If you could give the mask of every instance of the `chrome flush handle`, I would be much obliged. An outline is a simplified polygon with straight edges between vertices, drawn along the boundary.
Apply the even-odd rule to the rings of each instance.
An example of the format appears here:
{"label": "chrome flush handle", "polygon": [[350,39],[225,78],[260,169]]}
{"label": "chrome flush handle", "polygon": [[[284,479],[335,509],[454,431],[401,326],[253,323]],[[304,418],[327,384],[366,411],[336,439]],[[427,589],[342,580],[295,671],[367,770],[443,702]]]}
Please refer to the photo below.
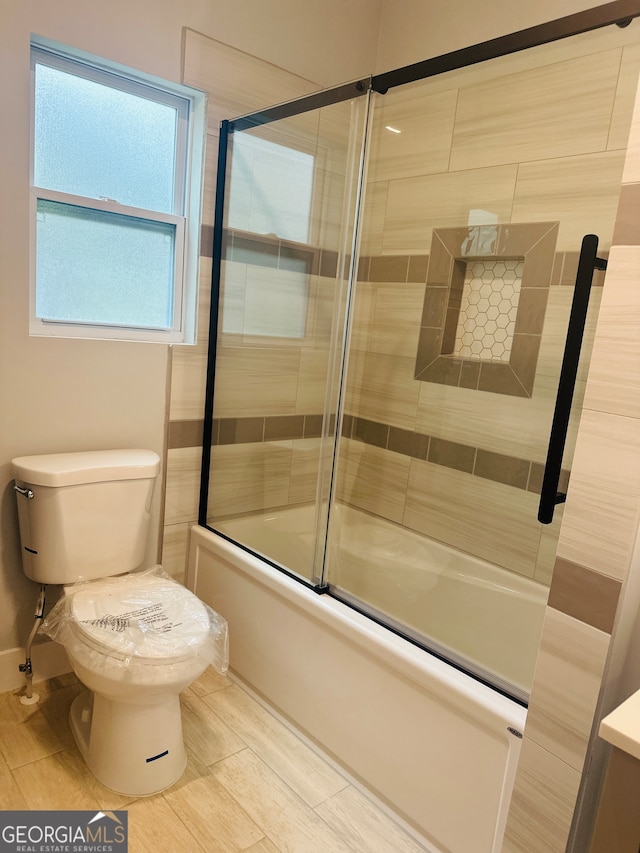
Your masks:
{"label": "chrome flush handle", "polygon": [[35,497],[34,492],[30,489],[24,488],[14,484],[14,490],[28,499],[32,499]]}

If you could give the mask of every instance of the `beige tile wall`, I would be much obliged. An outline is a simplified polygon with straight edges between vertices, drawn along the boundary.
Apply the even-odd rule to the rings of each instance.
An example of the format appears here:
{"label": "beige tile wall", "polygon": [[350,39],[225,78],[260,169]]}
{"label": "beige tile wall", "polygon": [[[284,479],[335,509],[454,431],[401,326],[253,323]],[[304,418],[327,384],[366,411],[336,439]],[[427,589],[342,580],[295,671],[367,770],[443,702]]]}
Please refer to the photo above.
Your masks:
{"label": "beige tile wall", "polygon": [[[610,246],[617,196],[635,89],[634,80],[640,65],[640,53],[633,31],[588,33],[568,43],[553,44],[471,68],[456,71],[379,96],[380,120],[374,130],[368,192],[372,199],[364,239],[366,253],[381,254],[428,252],[433,227],[465,226],[469,210],[476,207],[495,213],[500,221],[561,221],[560,250],[577,250],[584,233],[598,233],[604,248]],[[592,181],[599,200],[598,206],[584,202]],[[402,134],[391,134],[384,126],[397,124]]]}
{"label": "beige tile wall", "polygon": [[541,526],[535,522],[538,497],[534,494],[441,466],[411,459],[411,468],[403,519],[405,525],[417,530],[434,539],[452,544],[464,551],[528,577],[534,577],[541,534]]}
{"label": "beige tile wall", "polygon": [[[526,731],[502,853],[524,853],[536,849],[564,851],[570,838],[578,839],[572,851],[587,849],[595,809],[576,810],[581,778],[593,792],[598,778],[582,777],[597,740],[595,734],[599,720],[616,700],[615,684],[610,684],[606,663],[618,641],[615,618],[624,597],[637,587],[629,579],[638,569],[631,559],[640,521],[640,448],[638,444],[640,379],[636,367],[637,325],[632,322],[640,309],[640,212],[634,196],[640,174],[636,167],[640,124],[640,100],[634,112],[618,220],[635,223],[632,240],[612,248],[602,298],[602,310],[596,331],[591,367],[585,391],[583,420],[577,438],[571,487],[566,503],[548,609],[533,686]],[[548,767],[547,780],[535,785],[540,766]],[[606,687],[604,707],[597,705]],[[552,799],[564,805],[562,809],[553,806]],[[628,603],[636,611],[637,602]],[[603,631],[597,624],[610,626]]]}
{"label": "beige tile wall", "polygon": [[479,168],[513,162],[521,163],[604,150],[607,144],[613,103],[615,98],[620,61],[620,50],[613,50],[544,65],[537,68],[499,76],[491,80],[459,90],[451,153],[450,168],[454,171]]}
{"label": "beige tile wall", "polygon": [[[510,219],[518,170],[515,164],[482,169],[417,176],[389,181],[381,246],[373,251],[378,254],[428,253],[434,228],[458,227],[467,225],[470,209],[488,210],[497,217],[497,221],[506,222]],[[428,117],[424,116],[422,133],[429,133]],[[370,176],[375,179],[375,165]]]}
{"label": "beige tile wall", "polygon": [[578,251],[583,235],[590,233],[598,234],[601,248],[606,249],[611,245],[624,159],[624,149],[616,151],[606,151],[578,156],[569,156],[537,162],[528,162],[520,165],[513,195],[513,220],[520,222],[546,220],[553,210],[554,217],[561,222],[557,248],[562,251]]}
{"label": "beige tile wall", "polygon": [[570,824],[580,783],[580,773],[527,737],[523,744],[519,762],[518,783],[513,793],[502,853],[531,853],[538,850],[547,853],[565,853],[567,837],[565,828]]}
{"label": "beige tile wall", "polygon": [[224,445],[212,447],[211,458],[213,487],[210,493],[210,512],[213,517],[254,511],[286,505],[288,501],[289,483],[293,449],[291,440],[265,443]]}
{"label": "beige tile wall", "polygon": [[[433,229],[466,226],[470,211],[477,208],[494,214],[499,222],[560,221],[556,251],[577,253],[585,233],[598,233],[603,253],[611,246],[624,161],[634,79],[640,68],[640,55],[635,34],[608,32],[582,37],[565,46],[565,60],[557,44],[535,50],[530,57],[505,57],[476,70],[468,69],[393,90],[379,99],[379,113],[375,114],[364,218],[363,253],[386,257],[429,253]],[[574,272],[553,272],[531,399],[413,380],[416,340],[425,284],[379,279],[358,283],[350,359],[346,411],[355,416],[499,454],[544,464],[572,297]],[[541,582],[550,581],[562,508],[554,525],[545,529],[537,522],[537,495],[413,459],[401,523]],[[593,287],[563,465],[571,467],[602,288]],[[359,468],[370,480],[358,485],[357,494],[344,487],[341,494],[352,503],[382,515],[373,498],[395,453],[378,449],[375,462]],[[341,450],[351,484],[356,463],[364,454],[349,443]],[[392,517],[401,517],[397,496]],[[386,129],[387,124],[403,132],[397,135]]]}
{"label": "beige tile wall", "polygon": [[[541,68],[510,56],[502,60],[513,73],[499,74],[498,66],[480,82],[467,72],[454,72],[449,89],[441,77],[381,97],[373,134],[363,244],[371,253],[428,252],[432,227],[463,225],[470,207],[490,209],[501,219],[538,220],[557,216],[547,208],[548,182],[554,184],[554,211],[560,210],[562,246],[572,250],[584,223],[586,173],[599,196],[598,214],[604,247],[610,242],[617,194],[613,189],[623,169],[623,151],[606,150],[626,125],[622,107],[629,102],[629,78],[640,64],[640,53],[616,33],[616,43],[596,52],[594,38],[584,39],[589,57],[575,55],[559,63],[557,45],[548,46]],[[423,288],[419,282],[399,283],[379,280],[358,284],[346,411],[366,419],[543,464],[572,289],[551,287],[532,400],[414,381],[413,371]],[[327,343],[336,294],[327,278],[316,277],[311,295],[320,335],[301,346],[260,345],[260,340],[223,338],[217,355],[216,418],[321,413],[326,393]],[[341,454],[345,466],[341,494],[353,503],[385,516],[389,510],[393,519],[422,530],[414,504],[423,502],[441,509],[454,497],[437,496],[436,485],[458,478],[465,484],[469,476],[445,471],[431,478],[417,476],[420,463],[413,461],[413,490],[391,502],[378,478],[388,479],[399,454],[378,466],[387,451],[358,450],[351,441]],[[543,581],[551,576],[555,526],[542,532],[535,519],[535,495],[523,493],[509,503],[517,530],[526,530],[524,553],[511,553],[504,536],[496,550],[494,532],[487,530],[476,552],[495,555],[499,564]],[[247,81],[257,72],[257,59],[242,64],[231,49],[195,33],[186,33],[185,80],[209,88],[216,105],[210,131],[222,115],[230,116],[229,89],[218,74],[242,69]],[[174,351],[171,402],[171,420],[200,418],[206,367],[205,333],[196,349]],[[329,112],[319,127],[317,114],[296,119],[296,134],[313,140],[315,134],[325,155],[327,183],[332,186],[343,164],[337,141],[347,115]],[[588,67],[589,85],[598,97],[551,103],[537,94],[542,81],[577,78]],[[226,306],[240,317],[248,274],[274,276],[274,271],[225,262]],[[232,466],[217,469],[215,507],[223,515],[250,509],[235,499]],[[267,488],[269,507],[277,494],[294,501],[312,493],[313,461],[305,454],[306,488],[285,488],[280,481]],[[473,501],[461,501],[466,510],[456,523],[439,529],[441,539],[455,545],[458,528],[477,529]],[[270,444],[263,449],[236,449],[248,482],[254,479],[249,463],[257,452],[264,463],[255,476],[263,479],[265,459],[280,452]],[[498,508],[513,490],[484,479],[477,488]],[[175,514],[177,483],[168,482],[167,525],[181,524],[186,512]],[[211,221],[213,145],[209,145],[205,222]],[[600,289],[595,287],[584,346],[587,352],[592,341]],[[579,417],[573,414],[564,464],[570,466]],[[324,236],[327,245],[337,246],[336,215],[328,216]],[[202,264],[202,307],[207,310],[210,259]],[[236,111],[250,108],[236,78],[233,83]],[[582,399],[587,359],[583,359],[576,394],[576,412]],[[272,91],[284,84],[282,69],[269,69]],[[578,118],[587,131],[572,138],[567,128]],[[469,146],[469,126],[479,122],[479,143]],[[286,83],[298,94],[310,83],[293,78]],[[336,210],[336,194],[329,190],[324,213]],[[535,119],[542,131],[533,138],[527,129]],[[545,156],[539,163],[504,160]],[[403,134],[389,134],[384,125],[401,126]],[[273,461],[279,477],[292,475]],[[183,499],[192,513],[193,493]],[[621,63],[628,75],[616,76]],[[195,472],[187,489],[193,492]],[[376,505],[376,494],[386,496]],[[485,106],[479,121],[479,103]],[[174,478],[175,464],[167,468]]]}
{"label": "beige tile wall", "polygon": [[349,442],[347,451],[340,463],[343,467],[338,490],[338,498],[356,505],[365,510],[382,516],[398,523],[402,523],[409,479],[410,459],[367,444],[356,442]]}
{"label": "beige tile wall", "polygon": [[[598,339],[590,372],[589,390],[585,398],[585,405],[592,409],[617,413],[626,417],[636,418],[640,416],[640,398],[635,394],[640,378],[640,341],[637,334],[640,322],[637,300],[637,273],[640,266],[640,251],[637,246],[616,250],[615,264],[608,272],[608,287],[604,293],[599,315]],[[625,371],[615,370],[620,358],[624,359]],[[629,156],[630,162],[635,155],[630,149]]]}
{"label": "beige tile wall", "polygon": [[592,719],[592,709],[598,696],[607,656],[609,640],[607,633],[549,607],[545,619],[536,672],[537,679],[535,704],[527,721],[527,736],[577,771],[581,771],[585,759]]}

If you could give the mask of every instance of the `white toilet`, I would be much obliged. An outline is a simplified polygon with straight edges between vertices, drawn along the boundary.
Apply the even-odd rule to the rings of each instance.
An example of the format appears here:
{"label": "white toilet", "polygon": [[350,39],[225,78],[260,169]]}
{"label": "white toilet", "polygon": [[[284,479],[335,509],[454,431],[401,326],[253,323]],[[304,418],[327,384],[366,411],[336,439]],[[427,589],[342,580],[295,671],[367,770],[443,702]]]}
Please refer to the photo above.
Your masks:
{"label": "white toilet", "polygon": [[44,621],[43,631],[65,646],[73,669],[88,691],[75,698],[70,711],[70,724],[79,749],[96,778],[108,788],[127,795],[144,796],[165,789],[181,776],[186,764],[178,695],[212,663],[222,673],[227,667],[227,623],[190,592],[163,573],[160,568],[136,572],[144,559],[154,484],[160,468],[159,456],[149,450],[115,450],[19,457],[12,461],[16,487],[24,574],[40,584],[64,585],[64,594]]}

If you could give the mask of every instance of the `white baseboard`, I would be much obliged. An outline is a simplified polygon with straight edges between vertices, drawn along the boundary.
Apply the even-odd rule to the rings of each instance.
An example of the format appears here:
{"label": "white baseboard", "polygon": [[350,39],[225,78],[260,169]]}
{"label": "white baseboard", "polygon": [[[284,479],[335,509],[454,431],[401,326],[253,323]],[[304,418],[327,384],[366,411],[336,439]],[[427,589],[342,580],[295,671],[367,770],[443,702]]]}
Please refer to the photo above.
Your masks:
{"label": "white baseboard", "polygon": [[[72,670],[64,647],[58,643],[50,641],[34,644],[31,650],[31,657],[34,683],[61,675]],[[24,674],[19,671],[19,665],[25,663],[25,650],[20,647],[0,651],[0,693],[18,689],[26,683]]]}

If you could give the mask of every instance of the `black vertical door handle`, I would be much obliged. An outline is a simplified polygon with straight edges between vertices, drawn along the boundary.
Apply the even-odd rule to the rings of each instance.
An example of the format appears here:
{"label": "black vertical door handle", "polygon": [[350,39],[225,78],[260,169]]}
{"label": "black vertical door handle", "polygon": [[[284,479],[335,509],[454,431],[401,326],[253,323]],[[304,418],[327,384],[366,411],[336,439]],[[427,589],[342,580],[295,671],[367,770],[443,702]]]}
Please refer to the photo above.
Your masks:
{"label": "black vertical door handle", "polygon": [[553,519],[555,506],[566,501],[566,493],[558,491],[562,461],[569,421],[593,276],[595,269],[605,270],[607,265],[606,260],[597,257],[598,237],[590,234],[584,236],[581,248],[563,358],[561,368],[557,394],[539,503],[538,520],[544,524],[549,524]]}

